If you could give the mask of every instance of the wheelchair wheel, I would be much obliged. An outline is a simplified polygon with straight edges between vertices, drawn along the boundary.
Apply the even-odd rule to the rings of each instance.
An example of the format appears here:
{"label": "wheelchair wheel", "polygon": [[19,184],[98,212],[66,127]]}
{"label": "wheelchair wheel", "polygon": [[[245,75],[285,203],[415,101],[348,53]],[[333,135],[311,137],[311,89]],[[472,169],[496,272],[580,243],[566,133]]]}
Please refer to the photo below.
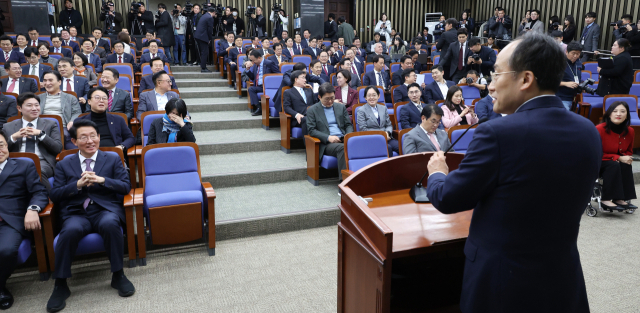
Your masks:
{"label": "wheelchair wheel", "polygon": [[597,214],[598,213],[596,209],[590,204],[589,204],[586,209],[586,215],[590,217],[595,217]]}

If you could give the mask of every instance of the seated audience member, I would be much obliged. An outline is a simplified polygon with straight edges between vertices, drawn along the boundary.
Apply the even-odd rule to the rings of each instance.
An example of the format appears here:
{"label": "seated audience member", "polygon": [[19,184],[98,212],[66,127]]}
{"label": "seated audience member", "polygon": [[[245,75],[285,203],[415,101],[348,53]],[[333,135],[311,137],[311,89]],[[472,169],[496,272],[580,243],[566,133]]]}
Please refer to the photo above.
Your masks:
{"label": "seated audience member", "polygon": [[[95,44],[95,37],[91,36],[88,36],[87,39],[93,42],[94,42],[94,47],[91,53],[98,55],[100,59],[101,63],[101,67],[102,69],[102,65],[106,64],[107,60],[107,51],[102,47]],[[105,42],[104,39],[100,42]],[[107,44],[108,46],[108,41]]]}
{"label": "seated audience member", "polygon": [[30,78],[26,78],[22,77],[22,68],[18,62],[12,60],[8,60],[4,65],[5,70],[7,71],[8,77],[1,79],[2,84],[1,91],[9,93],[21,94],[26,92],[30,92],[34,93],[38,92],[36,82]]}
{"label": "seated audience member", "polygon": [[[164,70],[165,61],[164,61],[158,57],[152,59],[149,64],[151,68],[152,74],[143,75],[140,81],[139,96],[144,91],[148,89],[153,89],[154,87],[152,76],[157,73]],[[171,82],[171,89],[178,89],[178,87],[173,76],[169,75]]]}
{"label": "seated audience member", "polygon": [[388,72],[384,70],[385,66],[384,59],[378,55],[374,55],[373,60],[374,70],[365,73],[362,80],[362,84],[366,86],[372,85],[377,86],[381,86],[385,92],[385,102],[391,103],[391,96],[388,92],[391,86],[391,83]]}
{"label": "seated audience member", "polygon": [[426,105],[425,103],[421,102],[422,94],[420,87],[416,82],[408,86],[408,94],[410,103],[409,103],[401,108],[399,114],[400,115],[399,120],[401,129],[411,128],[415,128],[421,121],[420,115],[423,109]]}
{"label": "seated audience member", "polygon": [[635,135],[634,130],[630,125],[630,111],[627,103],[622,101],[617,101],[610,105],[603,117],[603,123],[596,126],[602,140],[603,153],[603,157],[600,170],[600,175],[603,179],[601,204],[604,209],[625,209],[636,208],[629,200],[636,199],[636,193],[634,185],[632,166],[633,143]]}
{"label": "seated audience member", "polygon": [[248,88],[248,92],[251,104],[254,109],[251,114],[254,116],[258,116],[262,114],[260,100],[256,94],[263,92],[262,84],[264,75],[274,73],[280,73],[279,67],[274,63],[263,58],[262,54],[257,50],[253,50],[249,56],[250,61],[245,64],[246,74],[253,83],[253,85]]}
{"label": "seated audience member", "polygon": [[276,64],[279,66],[281,64],[286,62],[290,62],[290,60],[287,56],[282,53],[282,44],[278,43],[275,43],[273,47],[274,54],[268,57],[267,59]]}
{"label": "seated audience member", "polygon": [[98,126],[100,137],[100,147],[116,147],[122,149],[125,155],[128,149],[132,147],[135,143],[135,138],[128,127],[128,123],[119,116],[108,113],[109,91],[104,87],[95,87],[90,90],[88,96],[89,114],[78,118],[75,122],[79,120],[90,120]]}
{"label": "seated audience member", "polygon": [[192,128],[192,124],[189,119],[186,105],[183,99],[173,98],[166,103],[165,110],[166,113],[163,117],[155,119],[152,123],[148,135],[148,140],[147,145],[162,143],[185,142],[196,142]]}
{"label": "seated audience member", "polygon": [[155,58],[159,58],[165,62],[169,62],[168,59],[165,54],[161,51],[159,51],[158,43],[156,40],[152,40],[148,42],[148,47],[149,51],[147,53],[143,53],[141,57],[140,58],[140,64],[149,63],[150,61],[151,60]]}
{"label": "seated audience member", "polygon": [[163,70],[153,74],[152,79],[154,85],[154,89],[140,94],[138,110],[136,113],[136,119],[141,120],[142,112],[151,111],[164,110],[167,102],[173,98],[179,98],[178,94],[171,91],[171,80],[169,75]]}
{"label": "seated audience member", "polygon": [[129,54],[124,52],[124,43],[119,41],[115,41],[113,47],[114,53],[107,56],[107,63],[128,63],[132,65],[134,73],[140,70],[138,66],[135,62],[135,58]]}
{"label": "seated audience member", "polygon": [[[327,51],[321,51],[318,56],[318,62],[319,60],[322,68],[322,74],[326,76],[327,78],[330,77],[331,74],[336,72],[335,68],[329,62],[329,56]],[[327,82],[329,82],[328,78]]]}
{"label": "seated audience member", "polygon": [[380,41],[380,35],[378,32],[374,33],[374,40],[373,40],[367,44],[367,51],[370,55],[375,53],[375,47],[376,43],[381,45],[381,49],[380,54],[384,52],[385,54],[387,51],[387,46],[385,43]]}
{"label": "seated audience member", "polygon": [[272,55],[274,54],[274,50],[270,48],[270,42],[268,38],[267,37],[263,37],[261,40],[262,45],[261,46],[259,49],[260,52],[265,56],[269,54]]}
{"label": "seated audience member", "polygon": [[0,129],[0,172],[3,178],[0,184],[0,239],[0,274],[0,310],[10,309],[14,302],[14,298],[6,287],[6,283],[16,266],[18,258],[18,250],[23,240],[32,237],[30,231],[41,231],[41,227],[38,214],[49,202],[45,186],[41,183],[34,163],[28,160],[16,159],[9,158],[8,142],[10,136]]}
{"label": "seated audience member", "polygon": [[76,93],[79,102],[84,113],[87,109],[85,106],[87,98],[87,94],[90,88],[89,87],[88,80],[84,77],[74,75],[74,69],[73,60],[69,58],[61,58],[58,63],[58,72],[62,75],[63,79],[61,86],[61,91],[71,91]]}
{"label": "seated audience member", "polygon": [[228,54],[229,50],[233,49],[234,45],[235,38],[235,34],[232,32],[226,32],[224,35],[225,40],[219,40],[216,49],[217,57],[221,57],[225,58]]}
{"label": "seated audience member", "polygon": [[62,40],[62,45],[64,46],[68,46],[72,48],[72,52],[78,52],[80,49],[78,44],[74,41],[71,38],[70,32],[66,29],[64,29],[60,32],[60,36]]}
{"label": "seated audience member", "polygon": [[[294,83],[291,77],[292,73],[296,71],[302,71],[305,75],[306,82],[316,82],[320,84],[326,83],[323,79],[317,76],[312,76],[307,73],[307,65],[301,62],[297,62],[293,68],[288,70],[283,74],[283,78],[280,86],[273,98],[274,104],[277,112],[281,112],[283,108],[282,107],[282,102],[283,100],[281,90],[282,92],[282,88],[286,86],[291,87]],[[308,106],[313,104],[313,100],[312,100]]]}
{"label": "seated audience member", "polygon": [[51,44],[52,45],[49,49],[49,52],[62,54],[63,57],[66,57],[71,58],[73,52],[71,49],[65,48],[62,47],[63,43],[61,38],[59,34],[54,34],[50,36]]}
{"label": "seated audience member", "polygon": [[52,69],[55,70],[57,67],[58,59],[53,57],[49,57],[49,46],[48,42],[44,41],[38,45],[37,50],[39,55],[39,59],[38,62],[41,63],[47,63],[53,65]]}
{"label": "seated audience member", "polygon": [[482,46],[485,46],[491,49],[497,48],[497,45],[495,44],[496,36],[492,34],[488,36],[487,41],[486,43],[482,44]]}
{"label": "seated audience member", "polygon": [[493,119],[502,117],[503,115],[493,111],[493,101],[495,98],[495,87],[490,83],[489,87],[488,85],[489,94],[476,103],[475,107],[475,111],[477,115],[479,120],[486,118],[490,120]]}
{"label": "seated audience member", "polygon": [[343,139],[345,135],[354,131],[352,123],[347,111],[344,105],[335,102],[335,94],[334,87],[329,83],[323,83],[318,90],[320,102],[313,105],[307,111],[307,129],[309,136],[320,139],[319,152],[320,163],[323,156],[328,155],[336,157],[338,162],[338,173],[341,173],[346,168]]}
{"label": "seated audience member", "polygon": [[107,109],[107,112],[112,112],[125,113],[129,121],[133,116],[133,107],[130,93],[127,91],[116,87],[119,80],[119,72],[113,68],[106,68],[101,76],[101,80],[102,86],[108,90],[109,101]]}
{"label": "seated audience member", "polygon": [[378,57],[383,59],[384,60],[383,69],[385,70],[389,70],[391,60],[388,54],[383,54],[383,50],[382,43],[376,43],[372,48],[372,53],[367,56],[367,62],[373,62],[375,63],[374,57],[378,56]]}
{"label": "seated audience member", "polygon": [[348,50],[345,54],[344,59],[349,59],[351,62],[351,71],[352,75],[356,75],[360,77],[361,74],[364,73],[364,62],[360,61],[355,55],[355,54],[352,50]]}
{"label": "seated audience member", "polygon": [[94,27],[92,33],[92,34],[95,39],[95,46],[104,49],[106,53],[111,53],[110,44],[109,45],[109,40],[102,38],[102,29],[99,27]]}
{"label": "seated audience member", "polygon": [[147,30],[145,34],[145,39],[146,39],[142,46],[144,48],[148,47],[151,40],[154,40],[158,41],[158,40],[155,35],[155,32],[151,30]]}
{"label": "seated audience member", "polygon": [[354,47],[355,45],[355,51],[356,57],[358,57],[364,59],[364,58],[366,55],[366,51],[361,46],[361,42],[360,38],[356,36],[356,38],[355,36],[352,43]]}
{"label": "seated audience member", "polygon": [[298,50],[298,49],[294,44],[294,39],[289,37],[285,41],[284,39],[285,46],[283,49],[283,54],[289,58],[291,60],[293,56],[302,54],[302,51]]}
{"label": "seated audience member", "polygon": [[[340,69],[342,70],[346,70],[350,73],[351,79],[349,85],[352,89],[356,89],[362,85],[361,82],[360,77],[355,73],[357,72],[350,59],[344,58],[346,59],[341,60],[339,64],[340,64]],[[336,84],[337,86],[337,79],[333,82],[335,86]]]}
{"label": "seated audience member", "polygon": [[[88,65],[88,61],[85,55],[80,52],[74,53],[73,61],[74,65],[72,75],[82,77],[88,80],[88,86],[93,86],[97,84],[97,75],[91,69],[87,69],[85,65]],[[97,55],[96,58],[97,60]]]}
{"label": "seated audience member", "polygon": [[600,76],[598,88],[596,92],[599,96],[603,97],[610,94],[629,94],[634,78],[633,62],[629,50],[631,46],[629,40],[623,38],[615,41],[612,46],[610,53],[614,55],[613,60],[613,67],[606,69],[598,67],[597,69]]}
{"label": "seated audience member", "polygon": [[400,85],[404,83],[404,80],[403,71],[407,69],[414,69],[413,64],[413,62],[410,55],[405,55],[401,57],[400,62],[400,67],[397,71],[393,72],[392,79],[392,85],[395,86]]}
{"label": "seated audience member", "polygon": [[228,55],[224,57],[224,63],[229,65],[232,75],[232,82],[235,83],[236,77],[235,73],[238,68],[238,64],[236,64],[239,55],[246,53],[246,49],[242,48],[242,42],[243,40],[240,36],[235,39],[235,46],[229,50]]}
{"label": "seated audience member", "polygon": [[311,56],[312,60],[316,60],[319,55],[321,51],[321,50],[316,47],[317,43],[317,39],[315,37],[311,38],[310,38],[308,47],[304,48],[303,53],[303,54]]}
{"label": "seated audience member", "polygon": [[30,43],[26,35],[22,34],[17,34],[16,37],[15,42],[17,46],[18,47],[13,48],[13,50],[17,51],[24,54],[24,49],[29,46],[28,43]]}
{"label": "seated audience member", "polygon": [[57,115],[61,117],[63,122],[63,129],[65,140],[65,149],[72,147],[67,144],[71,142],[68,131],[73,124],[73,122],[81,113],[80,105],[76,97],[60,91],[60,87],[62,82],[62,77],[58,71],[53,71],[44,73],[43,85],[46,91],[46,92],[39,95],[40,101],[40,105],[42,114],[53,115]]}
{"label": "seated audience member", "polygon": [[470,125],[478,122],[478,118],[474,111],[473,107],[467,106],[463,103],[462,92],[461,88],[457,86],[453,86],[448,89],[446,100],[442,106],[444,114],[442,120],[445,128],[449,128],[460,125]]}
{"label": "seated audience member", "polygon": [[416,83],[417,76],[415,72],[412,68],[409,68],[404,70],[402,74],[404,83],[398,86],[394,89],[393,100],[394,98],[394,103],[406,101],[410,101],[408,94],[408,86],[412,85],[412,84]]}
{"label": "seated audience member", "polygon": [[428,65],[426,64],[422,64],[418,61],[419,55],[418,51],[412,50],[408,52],[408,54],[411,58],[413,63],[414,70],[418,73],[422,72],[423,71],[427,71],[428,69]]}
{"label": "seated audience member", "polygon": [[[322,72],[322,65],[319,60],[315,59],[317,60],[312,60],[310,64],[311,73],[309,75],[313,77],[317,77],[321,78],[324,82],[329,82],[329,77],[323,73]],[[314,92],[314,98],[318,97],[317,96],[317,91],[320,85],[320,84],[315,82],[310,84]]]}
{"label": "seated audience member", "polygon": [[301,127],[303,134],[307,134],[306,120],[307,112],[307,108],[314,103],[313,92],[311,88],[305,88],[306,83],[306,73],[300,70],[296,70],[290,74],[290,78],[292,81],[291,89],[285,91],[283,96],[284,102],[284,111],[292,117],[291,127]]}
{"label": "seated audience member", "polygon": [[122,43],[123,43],[123,49],[124,53],[130,54],[131,56],[132,52],[131,48],[132,44],[134,46],[136,45],[132,43],[131,40],[130,36],[126,33],[124,32],[120,32],[117,39]]}
{"label": "seated audience member", "polygon": [[582,64],[580,58],[581,51],[583,50],[583,46],[574,40],[567,45],[565,54],[566,58],[567,66],[565,67],[564,74],[556,95],[561,99],[563,104],[567,110],[571,110],[575,95],[579,94],[577,88],[582,81]]}
{"label": "seated audience member", "polygon": [[[87,59],[87,64],[92,64],[95,70],[95,73],[102,73],[102,62],[100,54],[94,52],[95,50],[94,42],[90,39],[86,39],[82,44],[81,48],[81,52]],[[105,57],[106,59],[106,54]]]}
{"label": "seated audience member", "polygon": [[13,44],[14,42],[12,38],[6,35],[2,35],[0,38],[0,47],[2,51],[5,64],[9,61],[13,61],[18,62],[18,64],[28,63],[27,62],[23,54],[17,50],[13,50]]}
{"label": "seated audience member", "polygon": [[[462,78],[458,81],[458,84],[465,84],[468,86],[477,88],[480,92],[480,96],[483,97],[487,95],[488,93],[488,84],[485,78],[479,76],[479,73],[474,70],[469,70],[467,73],[466,77]],[[468,79],[470,79],[471,83],[468,83]]]}
{"label": "seated audience member", "polygon": [[[49,197],[57,207],[61,220],[60,233],[54,250],[55,258],[55,269],[53,273],[55,280],[55,286],[47,305],[47,312],[58,312],[66,306],[66,300],[71,294],[66,280],[71,276],[71,264],[80,240],[89,233],[98,233],[104,241],[106,253],[110,261],[112,274],[111,287],[117,290],[120,297],[127,297],[134,294],[135,288],[123,273],[124,238],[120,227],[124,227],[125,219],[123,197],[131,191],[129,176],[119,156],[99,150],[101,137],[98,126],[90,120],[78,120],[69,131],[73,144],[78,146],[80,152],[58,162],[55,171],[55,181]],[[81,172],[77,170],[80,165]]]}
{"label": "seated audience member", "polygon": [[10,152],[23,152],[34,153],[40,158],[40,164],[42,181],[48,190],[52,189],[47,179],[53,176],[53,172],[56,162],[56,157],[62,150],[63,145],[60,134],[60,129],[56,122],[49,119],[43,119],[39,118],[41,113],[40,98],[29,92],[19,96],[17,100],[17,108],[22,114],[22,118],[5,124],[3,129],[10,138],[8,143]]}
{"label": "seated audience member", "polygon": [[353,105],[357,104],[359,100],[358,92],[354,89],[350,88],[349,84],[351,79],[351,75],[348,70],[340,70],[336,75],[337,86],[335,86],[335,102],[340,103],[345,106],[349,114],[352,115],[352,109]]}
{"label": "seated audience member", "polygon": [[416,127],[407,133],[403,140],[403,154],[408,154],[422,152],[427,152],[446,151],[451,145],[447,132],[444,130],[439,128],[444,113],[442,109],[436,105],[431,104],[424,107],[420,114],[421,122],[418,127]]}
{"label": "seated audience member", "polygon": [[22,73],[38,77],[41,82],[43,78],[44,72],[53,70],[50,66],[46,65],[39,64],[39,55],[36,47],[28,47],[24,49],[25,53],[25,57],[29,64],[22,66]]}
{"label": "seated audience member", "polygon": [[478,60],[471,58],[473,60],[469,65],[470,69],[482,74],[485,77],[489,77],[491,72],[494,70],[494,65],[496,60],[496,56],[495,52],[490,48],[481,45],[480,42],[481,42],[479,37],[471,37],[468,43],[469,47],[473,54],[477,54],[479,58]]}
{"label": "seated audience member", "polygon": [[356,121],[360,131],[367,131],[380,130],[385,131],[388,149],[388,153],[389,157],[393,156],[393,152],[399,153],[398,140],[392,138],[393,127],[388,114],[386,105],[378,104],[378,102],[380,95],[378,88],[374,86],[367,86],[364,91],[367,104],[360,107],[357,113]]}
{"label": "seated audience member", "polygon": [[[18,113],[16,105],[16,100],[13,98],[0,93],[0,130],[2,130],[3,124],[5,124],[9,118],[17,115]],[[0,85],[2,85],[2,81],[0,81]]]}
{"label": "seated audience member", "polygon": [[434,81],[430,83],[425,86],[424,91],[425,96],[422,98],[428,103],[434,103],[440,100],[444,100],[450,87],[456,85],[455,82],[445,80],[443,74],[444,76],[444,70],[442,65],[435,65],[431,70]]}

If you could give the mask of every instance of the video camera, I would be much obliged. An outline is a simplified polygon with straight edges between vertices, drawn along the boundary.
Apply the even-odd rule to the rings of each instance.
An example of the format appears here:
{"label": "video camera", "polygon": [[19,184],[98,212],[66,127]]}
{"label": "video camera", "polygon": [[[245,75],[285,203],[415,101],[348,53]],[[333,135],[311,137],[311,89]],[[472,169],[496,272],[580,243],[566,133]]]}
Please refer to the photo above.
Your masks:
{"label": "video camera", "polygon": [[140,13],[139,10],[139,9],[141,5],[139,2],[132,2],[131,5],[130,12],[134,14],[136,14]]}
{"label": "video camera", "polygon": [[629,24],[625,24],[622,20],[620,20],[616,22],[612,22],[611,21],[610,26],[613,26],[612,27],[617,25],[618,27],[619,32],[623,34],[627,32],[627,25]]}
{"label": "video camera", "polygon": [[108,3],[104,0],[102,0],[101,11],[101,13],[108,13],[110,11],[110,7]]}
{"label": "video camera", "polygon": [[256,14],[256,7],[251,4],[249,4],[245,12],[245,16],[248,17],[252,17],[250,16]]}
{"label": "video camera", "polygon": [[177,8],[177,6],[180,4],[174,4],[174,9],[172,10],[172,14],[173,16],[180,15],[180,11]]}
{"label": "video camera", "polygon": [[593,85],[595,82],[595,80],[590,78],[580,83],[576,89],[578,93],[584,92],[594,95],[596,91],[597,90],[590,87],[589,86],[589,85]]}
{"label": "video camera", "polygon": [[216,4],[218,5],[214,6],[217,15],[220,16],[224,15],[225,7],[220,4]]}
{"label": "video camera", "polygon": [[192,17],[194,14],[193,9],[193,5],[190,1],[186,1],[185,5],[181,14],[184,16],[188,17]]}
{"label": "video camera", "polygon": [[272,11],[276,12],[277,13],[282,10],[282,4],[278,3],[274,3],[273,8],[272,6]]}

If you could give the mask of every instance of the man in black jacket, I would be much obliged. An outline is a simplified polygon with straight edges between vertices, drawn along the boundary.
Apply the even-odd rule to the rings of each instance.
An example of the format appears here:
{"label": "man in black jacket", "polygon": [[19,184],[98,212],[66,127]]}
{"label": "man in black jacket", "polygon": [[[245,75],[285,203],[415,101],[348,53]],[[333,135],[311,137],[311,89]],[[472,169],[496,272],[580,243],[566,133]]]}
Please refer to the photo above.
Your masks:
{"label": "man in black jacket", "polygon": [[120,12],[115,12],[115,6],[113,2],[109,1],[108,4],[109,8],[109,12],[102,12],[100,15],[100,21],[105,21],[105,33],[112,34],[117,34],[122,31],[122,27],[121,23],[123,22],[123,18]]}
{"label": "man in black jacket", "polygon": [[155,31],[154,21],[154,17],[152,12],[146,10],[146,8],[143,2],[139,2],[139,8],[137,13],[132,6],[130,13],[128,15],[128,20],[131,25],[130,28],[132,31],[132,35],[145,35],[148,29],[153,32]]}
{"label": "man in black jacket", "polygon": [[172,20],[170,14],[166,10],[166,5],[162,3],[158,3],[158,9],[159,15],[160,15],[155,24],[156,30],[156,37],[161,39],[161,43],[164,49],[165,53],[171,63],[172,61],[171,48],[175,43],[175,39]]}
{"label": "man in black jacket", "polygon": [[445,54],[450,44],[457,41],[457,34],[456,27],[458,23],[456,19],[452,18],[446,20],[445,25],[445,30],[440,37],[437,42],[436,47],[437,50],[432,54],[432,57],[437,55],[441,55]]}
{"label": "man in black jacket", "polygon": [[337,35],[336,37],[338,27],[336,22],[335,19],[335,14],[333,13],[329,13],[328,18],[328,19],[324,24],[324,32],[325,36],[323,37],[330,39],[331,41],[336,40],[337,40]]}
{"label": "man in black jacket", "polygon": [[607,69],[598,67],[597,70],[600,76],[598,88],[596,92],[599,96],[603,97],[610,94],[629,94],[634,78],[633,76],[634,72],[632,64],[632,59],[628,51],[630,47],[629,41],[623,38],[615,41],[612,46],[611,53],[614,55],[613,60],[613,67]]}
{"label": "man in black jacket", "polygon": [[[630,55],[636,58],[632,58],[633,62],[633,68],[637,70],[640,69],[640,33],[638,30],[638,26],[640,26],[640,19],[637,24],[631,23],[631,16],[629,15],[622,16],[623,24],[627,23],[625,27],[623,32],[619,29],[613,32],[617,39],[624,38],[630,41],[631,47],[629,50]],[[620,35],[616,35],[617,31]],[[614,28],[618,28],[615,25]],[[625,21],[625,17],[627,18]]]}
{"label": "man in black jacket", "polygon": [[471,37],[468,42],[468,45],[473,54],[478,54],[479,60],[471,59],[469,64],[471,69],[475,70],[480,73],[485,77],[489,77],[491,71],[493,71],[496,59],[496,55],[494,50],[482,45],[479,37]]}
{"label": "man in black jacket", "polygon": [[62,27],[66,29],[74,25],[79,31],[81,29],[83,22],[82,16],[79,11],[73,9],[73,5],[72,0],[65,0],[65,9],[59,13],[59,22]]}
{"label": "man in black jacket", "polygon": [[199,20],[194,36],[197,41],[200,53],[200,58],[201,72],[211,72],[206,68],[209,52],[209,45],[211,44],[213,31],[214,19],[216,13],[215,8],[209,6],[207,13]]}

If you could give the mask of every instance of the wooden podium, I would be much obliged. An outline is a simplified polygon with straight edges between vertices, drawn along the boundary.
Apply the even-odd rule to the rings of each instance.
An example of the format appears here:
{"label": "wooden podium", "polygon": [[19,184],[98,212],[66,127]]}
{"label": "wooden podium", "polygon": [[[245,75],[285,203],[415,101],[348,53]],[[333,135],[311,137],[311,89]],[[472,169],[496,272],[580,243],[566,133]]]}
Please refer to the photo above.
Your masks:
{"label": "wooden podium", "polygon": [[[415,204],[409,195],[409,190],[427,170],[427,163],[433,153],[417,153],[388,159],[369,166],[352,175],[340,184],[341,195],[341,219],[338,230],[338,312],[348,313],[359,312],[460,312],[459,305],[464,260],[463,247],[469,232],[472,211],[446,215],[439,212],[430,204]],[[465,155],[452,153],[447,155],[447,162],[450,170],[455,170]],[[360,197],[374,199],[367,205]]]}

